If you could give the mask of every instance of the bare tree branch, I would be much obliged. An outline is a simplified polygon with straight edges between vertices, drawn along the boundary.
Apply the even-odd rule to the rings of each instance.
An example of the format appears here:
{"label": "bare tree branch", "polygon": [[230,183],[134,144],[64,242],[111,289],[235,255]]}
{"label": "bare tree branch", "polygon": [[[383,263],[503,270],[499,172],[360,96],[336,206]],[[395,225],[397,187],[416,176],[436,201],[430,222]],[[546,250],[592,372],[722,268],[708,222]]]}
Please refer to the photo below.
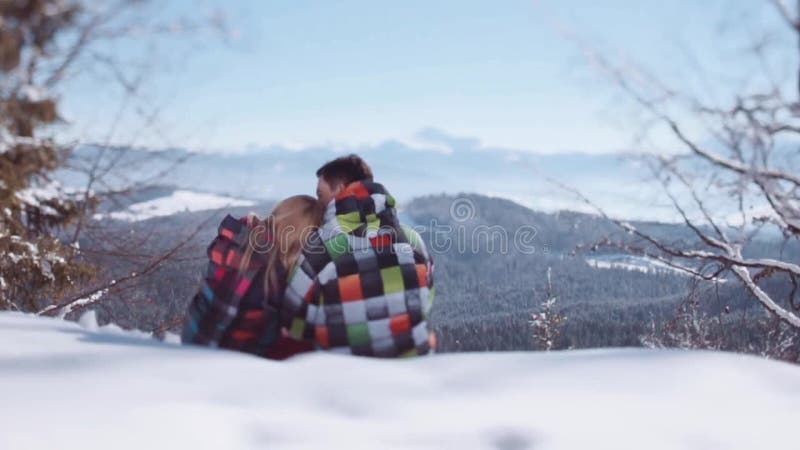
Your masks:
{"label": "bare tree branch", "polygon": [[792,29],[800,33],[800,20],[792,13],[787,5],[784,0],[770,0],[770,1],[778,11],[781,16]]}
{"label": "bare tree branch", "polygon": [[[129,272],[129,274],[117,279],[111,280],[101,285],[83,291],[64,301],[49,306],[36,313],[39,315],[55,315],[61,310],[77,303],[81,303],[82,308],[88,306],[101,300],[101,295],[93,299],[91,298],[97,294],[112,288],[118,288],[130,282],[148,275],[157,270],[167,262],[172,260],[173,256],[193,240],[196,235],[205,227],[214,216],[213,213],[199,223],[195,229],[167,251],[159,254],[145,264],[138,270]],[[92,299],[87,302],[86,299]]]}

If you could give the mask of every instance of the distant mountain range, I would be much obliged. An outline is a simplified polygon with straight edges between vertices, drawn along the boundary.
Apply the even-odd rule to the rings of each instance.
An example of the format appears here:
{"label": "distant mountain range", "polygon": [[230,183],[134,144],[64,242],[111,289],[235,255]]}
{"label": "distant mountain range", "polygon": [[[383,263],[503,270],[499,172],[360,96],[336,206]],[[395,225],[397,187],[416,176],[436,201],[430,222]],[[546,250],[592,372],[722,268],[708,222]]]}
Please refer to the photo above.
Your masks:
{"label": "distant mountain range", "polygon": [[[472,141],[450,139],[443,148],[441,141],[447,138],[434,135],[427,138],[436,144],[428,148],[419,148],[401,142],[391,141],[355,149],[310,148],[297,150],[275,147],[256,149],[235,153],[194,153],[178,149],[172,149],[155,152],[144,150],[128,150],[123,158],[132,161],[125,181],[148,178],[162,170],[166,173],[155,182],[194,191],[246,200],[278,199],[291,195],[303,193],[314,195],[316,181],[315,172],[318,167],[337,156],[354,151],[364,157],[372,167],[377,181],[383,183],[402,205],[419,196],[431,194],[454,194],[469,192],[509,199],[533,209],[550,212],[565,209],[587,211],[587,206],[572,194],[555,185],[546,178],[552,178],[576,188],[617,217],[676,221],[672,209],[659,205],[656,187],[642,184],[642,172],[637,161],[615,154],[596,155],[579,153],[537,154],[511,150],[482,148]],[[99,151],[96,147],[84,146],[77,150],[76,157],[87,158]],[[61,176],[66,184],[82,184],[77,174],[66,173]],[[172,167],[174,160],[183,162]]]}

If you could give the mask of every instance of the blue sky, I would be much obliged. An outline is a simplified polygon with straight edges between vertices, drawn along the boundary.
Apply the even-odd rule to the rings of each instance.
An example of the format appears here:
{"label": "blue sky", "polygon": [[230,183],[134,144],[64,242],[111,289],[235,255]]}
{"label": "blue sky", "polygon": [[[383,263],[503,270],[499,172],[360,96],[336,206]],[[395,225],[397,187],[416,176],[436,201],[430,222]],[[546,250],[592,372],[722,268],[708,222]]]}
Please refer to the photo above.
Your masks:
{"label": "blue sky", "polygon": [[[739,61],[718,47],[720,27],[745,15],[749,24],[777,23],[777,15],[765,4],[726,0],[486,1],[227,1],[170,1],[164,15],[189,15],[218,8],[225,12],[238,37],[225,42],[209,36],[189,42],[160,42],[145,102],[160,109],[158,132],[142,131],[132,107],[125,109],[111,140],[158,147],[168,145],[204,150],[231,151],[277,144],[297,148],[318,145],[347,148],[395,139],[413,144],[430,136],[420,130],[430,129],[478,140],[487,146],[551,153],[571,151],[598,153],[630,149],[632,131],[626,110],[614,88],[586,63],[578,47],[562,35],[565,28],[615,56],[641,61],[664,79],[682,81],[688,53],[715,72]],[[78,77],[63,91],[63,110],[72,123],[69,133],[81,139],[101,140],[108,136],[120,96],[99,91],[96,82]],[[115,51],[122,55],[142,52],[143,42],[121,44]],[[740,26],[739,38],[748,34],[747,26]]]}

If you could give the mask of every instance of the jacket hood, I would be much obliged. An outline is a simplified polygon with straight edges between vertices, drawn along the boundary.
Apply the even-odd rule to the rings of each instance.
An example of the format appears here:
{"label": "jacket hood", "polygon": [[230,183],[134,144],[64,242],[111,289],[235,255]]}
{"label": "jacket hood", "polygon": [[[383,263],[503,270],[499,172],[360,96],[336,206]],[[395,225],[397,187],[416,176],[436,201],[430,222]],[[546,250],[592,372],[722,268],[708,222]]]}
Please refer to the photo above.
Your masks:
{"label": "jacket hood", "polygon": [[400,229],[395,207],[395,200],[388,192],[382,184],[369,181],[359,181],[347,185],[327,206],[323,221],[323,228],[327,229],[328,234],[349,234],[361,237],[373,237],[380,234],[393,234],[393,230]]}

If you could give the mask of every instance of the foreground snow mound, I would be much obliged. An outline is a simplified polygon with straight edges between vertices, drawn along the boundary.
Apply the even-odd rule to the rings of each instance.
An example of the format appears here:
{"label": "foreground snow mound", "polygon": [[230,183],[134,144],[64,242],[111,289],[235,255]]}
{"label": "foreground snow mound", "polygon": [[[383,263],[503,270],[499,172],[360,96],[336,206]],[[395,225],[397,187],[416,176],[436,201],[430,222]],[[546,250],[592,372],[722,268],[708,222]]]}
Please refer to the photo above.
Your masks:
{"label": "foreground snow mound", "polygon": [[442,355],[403,361],[374,360],[318,353],[279,363],[235,353],[167,344],[114,329],[85,330],[75,323],[0,312],[0,449],[108,448],[121,449],[187,448],[191,449],[304,448],[472,448],[601,449],[717,449],[795,448],[798,442],[796,428],[800,420],[800,367],[732,354],[633,350],[575,351],[555,353],[483,353]]}

